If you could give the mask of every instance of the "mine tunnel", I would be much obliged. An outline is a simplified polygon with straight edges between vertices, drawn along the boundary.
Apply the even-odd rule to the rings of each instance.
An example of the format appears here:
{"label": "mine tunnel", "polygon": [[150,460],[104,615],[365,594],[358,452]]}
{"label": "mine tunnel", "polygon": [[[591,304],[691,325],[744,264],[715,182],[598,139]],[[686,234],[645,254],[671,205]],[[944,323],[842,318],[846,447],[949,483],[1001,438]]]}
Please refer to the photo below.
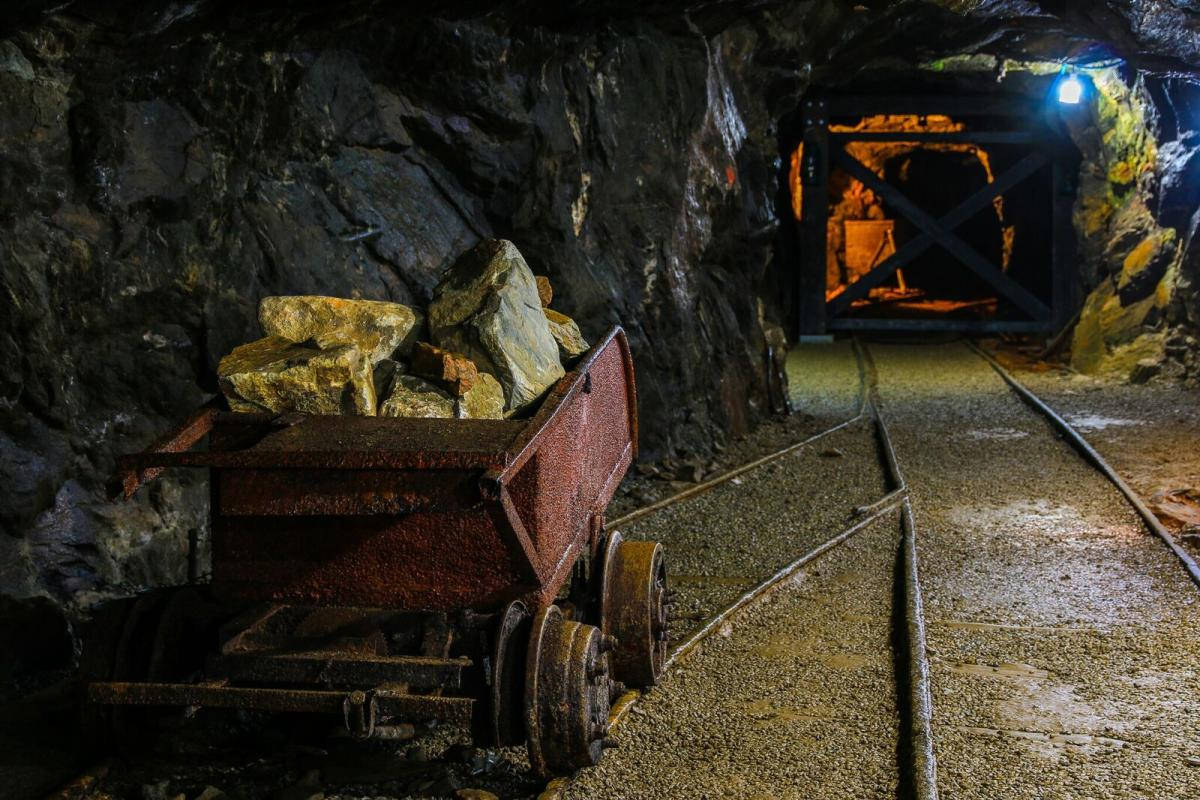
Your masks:
{"label": "mine tunnel", "polygon": [[505,2],[15,0],[0,10],[0,799],[159,800],[846,798],[1200,798],[1200,565],[1200,11],[1193,2],[1137,1]]}

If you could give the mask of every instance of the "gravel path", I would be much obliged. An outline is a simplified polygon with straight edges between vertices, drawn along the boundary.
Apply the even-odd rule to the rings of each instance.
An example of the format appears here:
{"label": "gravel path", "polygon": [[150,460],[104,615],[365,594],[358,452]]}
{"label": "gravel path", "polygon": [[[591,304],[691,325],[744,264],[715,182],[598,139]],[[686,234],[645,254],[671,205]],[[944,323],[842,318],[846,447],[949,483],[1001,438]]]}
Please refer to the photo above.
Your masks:
{"label": "gravel path", "polygon": [[1081,460],[1009,391],[988,365],[961,345],[910,347],[872,345],[879,372],[882,407],[910,488],[917,520],[932,672],[935,745],[942,798],[1192,798],[1200,796],[1200,697],[1197,692],[1200,649],[1200,594],[1168,551],[1146,531],[1119,493]]}
{"label": "gravel path", "polygon": [[824,344],[810,344],[798,345],[789,352],[787,362],[788,382],[794,408],[799,412],[814,416],[828,427],[855,415],[858,409],[860,384],[857,365],[850,340]]}
{"label": "gravel path", "polygon": [[898,541],[897,518],[891,514],[806,567],[765,601],[754,605],[693,652],[627,715],[615,734],[620,745],[598,767],[581,773],[565,792],[565,798],[801,798],[805,800],[895,798],[898,784],[896,695],[890,646],[893,581]]}

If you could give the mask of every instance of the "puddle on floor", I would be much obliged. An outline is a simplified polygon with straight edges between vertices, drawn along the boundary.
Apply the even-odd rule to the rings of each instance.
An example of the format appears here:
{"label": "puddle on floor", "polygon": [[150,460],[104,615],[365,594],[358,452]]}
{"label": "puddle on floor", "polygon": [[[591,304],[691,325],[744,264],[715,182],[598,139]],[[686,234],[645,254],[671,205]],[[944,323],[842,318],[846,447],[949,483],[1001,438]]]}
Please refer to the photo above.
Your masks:
{"label": "puddle on floor", "polygon": [[1073,414],[1066,417],[1067,421],[1075,428],[1081,432],[1096,431],[1104,430],[1110,427],[1121,427],[1143,425],[1143,421],[1110,417],[1094,414]]}

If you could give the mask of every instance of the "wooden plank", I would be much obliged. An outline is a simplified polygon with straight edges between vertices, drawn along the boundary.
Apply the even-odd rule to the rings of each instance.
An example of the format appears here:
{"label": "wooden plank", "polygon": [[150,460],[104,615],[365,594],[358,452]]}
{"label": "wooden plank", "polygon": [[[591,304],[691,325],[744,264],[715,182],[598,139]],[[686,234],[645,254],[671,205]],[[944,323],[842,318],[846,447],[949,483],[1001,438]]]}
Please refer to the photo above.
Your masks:
{"label": "wooden plank", "polygon": [[992,264],[968,244],[916,205],[897,189],[881,179],[871,170],[845,151],[838,149],[834,155],[835,162],[850,174],[878,193],[894,208],[909,219],[978,276],[994,287],[997,291],[1035,319],[1049,318],[1050,311],[1039,299]]}
{"label": "wooden plank", "polygon": [[1036,333],[1050,331],[1050,322],[1043,321],[956,319],[878,318],[843,317],[829,320],[827,326],[829,330],[840,331],[945,331],[969,333]]}
{"label": "wooden plank", "polygon": [[1052,299],[1051,303],[1056,329],[1062,329],[1074,316],[1077,304],[1073,266],[1075,253],[1075,235],[1072,219],[1074,197],[1069,186],[1065,168],[1060,160],[1056,159],[1053,164],[1052,179],[1052,226],[1051,245]]}
{"label": "wooden plank", "polygon": [[819,335],[825,333],[826,245],[828,206],[828,191],[827,187],[829,155],[828,122],[824,98],[805,100],[804,121],[804,154],[800,170],[803,187],[802,203],[800,268],[798,274],[798,303],[799,335]]}
{"label": "wooden plank", "polygon": [[1039,116],[1044,104],[1022,97],[986,95],[885,95],[843,95],[832,97],[828,100],[828,109],[831,116],[896,114],[962,116],[1011,116],[1032,119]]}
{"label": "wooden plank", "polygon": [[933,132],[877,131],[842,132],[831,132],[830,137],[835,142],[859,141],[866,142],[898,142],[945,143],[1010,144],[1014,145],[1031,144],[1041,141],[1044,137],[1037,132],[1028,130],[1016,131],[979,131]]}
{"label": "wooden plank", "polygon": [[[992,182],[976,191],[938,221],[945,229],[950,230],[965,222],[992,202],[992,200],[1028,178],[1047,162],[1046,155],[1040,151],[1034,151],[1009,168]],[[908,242],[889,258],[861,277],[830,302],[827,312],[828,316],[835,316],[845,312],[854,301],[865,298],[871,289],[883,283],[899,268],[903,267],[935,243],[933,236],[923,233]]]}

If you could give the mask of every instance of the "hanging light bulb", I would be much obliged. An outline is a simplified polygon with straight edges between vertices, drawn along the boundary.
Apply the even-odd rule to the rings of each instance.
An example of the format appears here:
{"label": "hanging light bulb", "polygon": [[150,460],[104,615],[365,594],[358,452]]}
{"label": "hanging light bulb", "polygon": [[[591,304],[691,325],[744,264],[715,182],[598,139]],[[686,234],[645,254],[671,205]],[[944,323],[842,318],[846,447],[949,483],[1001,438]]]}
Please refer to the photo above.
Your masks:
{"label": "hanging light bulb", "polygon": [[1083,84],[1074,73],[1069,73],[1060,80],[1057,90],[1059,103],[1073,105],[1079,104],[1083,95]]}

